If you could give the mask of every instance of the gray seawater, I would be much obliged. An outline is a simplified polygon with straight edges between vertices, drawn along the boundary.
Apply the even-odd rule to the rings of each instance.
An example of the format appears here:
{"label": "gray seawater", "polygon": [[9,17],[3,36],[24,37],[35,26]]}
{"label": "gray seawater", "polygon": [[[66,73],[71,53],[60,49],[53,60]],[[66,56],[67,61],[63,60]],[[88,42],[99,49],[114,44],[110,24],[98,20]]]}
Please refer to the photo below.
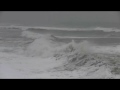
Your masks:
{"label": "gray seawater", "polygon": [[[61,38],[57,40],[60,41],[68,43],[71,42],[73,40],[78,43],[82,41],[86,40],[92,43],[99,45],[116,45],[120,44],[120,32],[110,32],[96,31],[68,31],[54,30],[44,30],[40,29],[42,30],[36,29],[29,29],[31,30],[27,30],[29,31],[42,34],[50,34],[55,36],[66,37],[64,36],[71,37],[83,37],[81,38]],[[112,37],[108,37],[114,34],[115,34],[115,38],[114,36]],[[84,37],[86,38],[83,38]]]}
{"label": "gray seawater", "polygon": [[106,46],[115,45],[120,45],[120,38],[65,38],[60,41],[66,42],[67,42],[67,43],[72,41],[73,40],[78,43],[79,43],[85,40],[90,42],[91,43],[98,45]]}
{"label": "gray seawater", "polygon": [[[29,31],[36,32],[34,33],[46,34],[50,34],[56,36],[60,36],[65,37],[63,36],[76,37],[88,37],[86,38],[58,38],[57,40],[61,42],[65,42],[68,43],[72,41],[72,40],[76,40],[74,41],[78,43],[85,40],[86,40],[92,43],[99,45],[116,45],[120,44],[120,33],[116,33],[118,34],[118,37],[104,37],[112,33],[114,32],[107,33],[99,31],[93,32],[89,31],[85,32],[74,31],[70,32],[72,31],[62,31],[58,30],[60,31],[56,30],[58,31],[54,30],[42,30],[30,29],[32,30],[27,30]],[[20,41],[25,41],[30,40],[22,37],[21,36],[22,30],[16,29],[0,29],[0,39],[1,39],[0,41],[4,41],[2,40],[6,39]],[[94,38],[91,38],[92,37]]]}

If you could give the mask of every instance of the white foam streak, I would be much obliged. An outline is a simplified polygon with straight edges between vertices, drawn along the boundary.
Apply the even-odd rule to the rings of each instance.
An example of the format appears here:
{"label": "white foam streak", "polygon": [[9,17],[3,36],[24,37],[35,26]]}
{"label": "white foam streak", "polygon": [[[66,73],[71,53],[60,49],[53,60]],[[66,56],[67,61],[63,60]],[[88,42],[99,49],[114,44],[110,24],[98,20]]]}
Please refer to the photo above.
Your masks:
{"label": "white foam streak", "polygon": [[120,32],[120,29],[116,28],[112,28],[100,27],[96,27],[82,28],[70,28],[56,27],[50,27],[36,26],[27,26],[13,25],[1,25],[0,28],[18,28],[22,30],[34,29],[38,29],[51,30],[58,30],[71,31],[83,31],[87,30],[85,31],[89,30],[87,31],[94,30],[101,30],[105,32],[112,32],[110,31]]}

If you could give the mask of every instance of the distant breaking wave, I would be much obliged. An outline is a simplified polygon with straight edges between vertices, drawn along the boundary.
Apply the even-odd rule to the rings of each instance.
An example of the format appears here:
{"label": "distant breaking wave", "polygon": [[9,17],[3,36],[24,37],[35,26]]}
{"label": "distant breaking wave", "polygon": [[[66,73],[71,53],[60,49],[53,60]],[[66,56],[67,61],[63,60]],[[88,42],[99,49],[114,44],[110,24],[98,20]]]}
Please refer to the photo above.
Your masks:
{"label": "distant breaking wave", "polygon": [[[109,38],[107,37],[76,37],[64,36],[54,36],[61,39],[67,38],[70,39],[78,39],[85,38],[83,39],[88,38]],[[110,37],[113,38],[120,38],[120,37]]]}
{"label": "distant breaking wave", "polygon": [[0,28],[8,28],[6,29],[13,28],[17,28],[23,30],[34,29],[38,29],[51,30],[58,30],[71,31],[83,31],[87,30],[85,31],[96,30],[101,30],[105,32],[110,32],[115,31],[116,32],[120,32],[120,29],[118,28],[114,28],[116,27],[112,28],[101,27],[97,27],[83,28],[70,28],[56,27],[48,27],[38,26],[40,27],[36,26],[27,26],[13,25],[1,25]]}

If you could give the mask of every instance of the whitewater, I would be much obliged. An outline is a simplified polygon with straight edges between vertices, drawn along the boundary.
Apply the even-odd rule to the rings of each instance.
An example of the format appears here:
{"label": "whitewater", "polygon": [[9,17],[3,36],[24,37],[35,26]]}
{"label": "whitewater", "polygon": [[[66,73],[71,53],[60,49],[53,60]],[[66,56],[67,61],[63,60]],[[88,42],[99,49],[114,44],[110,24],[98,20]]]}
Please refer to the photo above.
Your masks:
{"label": "whitewater", "polygon": [[[64,36],[64,38],[72,38],[73,40],[69,42],[63,42],[61,39],[62,37],[51,34],[42,34],[29,31],[29,29],[44,29],[49,31],[52,30],[65,30],[69,31],[78,30],[83,30],[83,29],[58,28],[48,27],[35,27],[19,26],[15,26],[11,25],[13,26],[2,26],[0,27],[1,35],[4,33],[5,35],[6,33],[6,38],[5,38],[1,36],[1,37],[0,44],[0,78],[6,78],[19,79],[24,78],[22,79],[37,78],[50,78],[54,79],[59,78],[68,78],[72,79],[77,78],[77,79],[86,78],[84,79],[91,78],[101,78],[105,79],[120,78],[120,66],[119,68],[120,62],[120,47],[119,43],[116,45],[109,46],[105,46],[97,45],[87,40],[83,40],[80,42],[75,42],[74,38],[85,38],[83,37],[68,37]],[[116,31],[114,32],[119,32],[119,29],[111,28],[94,28],[94,30],[103,30],[107,32]],[[12,30],[15,29],[13,32],[17,33],[20,35],[18,39],[18,36],[12,37],[13,36]],[[8,33],[12,33],[12,34],[7,36],[7,32],[4,31],[6,30],[11,32]],[[87,29],[84,30],[92,30],[91,29],[91,28]],[[99,38],[97,37],[89,37],[92,38]]]}

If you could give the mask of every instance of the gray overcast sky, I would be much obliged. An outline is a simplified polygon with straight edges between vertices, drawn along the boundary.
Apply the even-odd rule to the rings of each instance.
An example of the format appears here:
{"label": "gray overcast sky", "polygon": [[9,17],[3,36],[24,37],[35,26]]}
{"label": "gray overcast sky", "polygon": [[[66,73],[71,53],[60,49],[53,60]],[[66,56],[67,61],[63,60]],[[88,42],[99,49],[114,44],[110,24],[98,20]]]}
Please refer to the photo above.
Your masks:
{"label": "gray overcast sky", "polygon": [[45,26],[54,25],[64,22],[91,22],[91,23],[94,22],[112,22],[119,23],[119,16],[118,12],[114,12],[110,11],[112,12],[104,11],[83,11],[85,12],[81,11],[76,12],[71,11],[67,12],[69,11],[60,12],[62,11],[45,11],[47,12],[39,11],[29,11],[31,12],[25,11],[5,11],[1,13],[0,23],[11,23],[15,24],[32,25],[43,25]]}

